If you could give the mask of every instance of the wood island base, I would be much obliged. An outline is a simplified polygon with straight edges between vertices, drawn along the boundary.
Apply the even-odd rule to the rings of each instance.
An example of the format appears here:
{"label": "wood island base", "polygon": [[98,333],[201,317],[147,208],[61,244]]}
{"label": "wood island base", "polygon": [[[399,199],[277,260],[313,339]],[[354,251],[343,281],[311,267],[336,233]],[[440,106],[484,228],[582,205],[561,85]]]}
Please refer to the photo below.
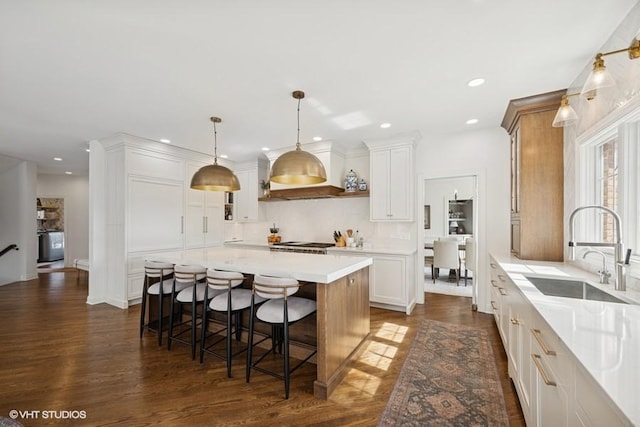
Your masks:
{"label": "wood island base", "polygon": [[316,356],[317,372],[317,378],[314,382],[314,396],[320,399],[326,400],[348,372],[350,362],[359,355],[364,348],[363,344],[367,341],[370,333],[369,287],[369,267],[366,267],[328,284],[318,284],[316,289],[317,307],[317,342],[318,352]]}

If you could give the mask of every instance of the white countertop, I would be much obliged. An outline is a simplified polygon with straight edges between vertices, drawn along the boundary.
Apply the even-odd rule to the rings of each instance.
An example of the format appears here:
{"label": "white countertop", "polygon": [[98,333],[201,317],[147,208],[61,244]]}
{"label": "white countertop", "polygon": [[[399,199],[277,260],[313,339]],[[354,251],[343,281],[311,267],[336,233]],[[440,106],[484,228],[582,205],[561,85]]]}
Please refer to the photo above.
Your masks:
{"label": "white countertop", "polygon": [[640,305],[614,303],[548,296],[544,295],[527,280],[525,275],[563,279],[580,278],[620,299],[636,303],[640,303],[640,293],[636,291],[615,291],[613,285],[599,285],[597,276],[563,263],[527,261],[511,257],[498,257],[494,256],[506,273],[587,371],[618,406],[634,425],[640,425],[640,401],[638,397],[640,388]]}
{"label": "white countertop", "polygon": [[319,283],[330,283],[372,264],[372,258],[364,256],[360,257],[331,255],[321,255],[285,252],[274,252],[257,249],[248,249],[225,247],[200,249],[171,252],[161,252],[149,254],[144,257],[148,260],[168,261],[177,264],[196,264],[209,268],[253,274],[258,274],[285,277],[292,277],[298,280]]}

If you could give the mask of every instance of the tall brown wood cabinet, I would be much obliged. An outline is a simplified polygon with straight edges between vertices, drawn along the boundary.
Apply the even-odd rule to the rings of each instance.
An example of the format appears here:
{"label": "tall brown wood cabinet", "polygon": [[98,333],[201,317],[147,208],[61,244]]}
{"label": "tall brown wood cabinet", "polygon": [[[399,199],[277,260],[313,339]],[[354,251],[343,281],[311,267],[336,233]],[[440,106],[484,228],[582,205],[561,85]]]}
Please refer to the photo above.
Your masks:
{"label": "tall brown wood cabinet", "polygon": [[501,125],[511,136],[511,250],[513,254],[522,259],[552,261],[563,261],[563,128],[552,128],[552,122],[565,90],[510,100]]}

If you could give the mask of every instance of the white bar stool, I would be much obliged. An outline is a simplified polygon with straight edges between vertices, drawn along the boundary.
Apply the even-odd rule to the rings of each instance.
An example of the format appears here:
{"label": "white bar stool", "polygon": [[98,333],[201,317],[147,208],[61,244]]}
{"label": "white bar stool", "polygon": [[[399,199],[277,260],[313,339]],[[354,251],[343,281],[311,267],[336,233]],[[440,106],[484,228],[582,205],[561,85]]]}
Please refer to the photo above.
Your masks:
{"label": "white bar stool", "polygon": [[[289,352],[289,325],[294,323],[316,312],[316,301],[306,298],[292,297],[299,289],[301,285],[298,281],[292,278],[273,277],[256,275],[253,284],[249,330],[246,373],[246,381],[249,382],[252,369],[265,373],[285,381],[285,398],[289,399],[290,376],[294,371],[316,354],[317,348],[303,360],[294,367],[290,369]],[[261,321],[272,326],[272,347],[258,358],[254,363],[253,359],[253,347],[269,337],[262,340],[257,343],[253,344],[254,324],[256,318]],[[282,374],[257,366],[271,352],[275,353],[276,345],[280,349],[284,346],[284,368]],[[258,296],[268,300],[256,309],[258,302]]]}
{"label": "white bar stool", "polygon": [[[192,359],[195,359],[196,344],[197,338],[198,314],[197,311],[199,305],[203,305],[205,294],[206,283],[204,281],[207,269],[205,267],[197,265],[175,265],[174,270],[174,280],[171,295],[171,312],[174,313],[174,307],[176,303],[180,305],[181,310],[180,321],[177,325],[174,322],[174,316],[170,317],[169,325],[168,344],[169,351],[173,340],[191,346],[191,353]],[[190,320],[182,321],[183,313],[185,307],[189,307]],[[183,329],[174,334],[174,327],[187,325],[188,323],[191,328],[180,328]],[[188,339],[181,337],[185,334],[190,332],[190,338]]]}
{"label": "white bar stool", "polygon": [[[208,286],[205,290],[205,298],[214,296],[203,312],[203,322],[200,351],[200,363],[204,362],[204,354],[208,353],[226,361],[227,369],[227,376],[231,378],[232,357],[246,351],[246,346],[234,352],[232,338],[235,334],[236,341],[240,342],[242,329],[242,312],[250,307],[252,293],[250,289],[238,288],[245,280],[245,276],[238,272],[232,272],[209,269],[207,273],[207,282]],[[207,333],[207,323],[214,320],[210,312],[226,313],[226,323],[225,328],[214,333]],[[213,349],[217,344],[226,340],[225,355]],[[226,334],[207,345],[206,340],[214,335],[218,335],[222,333]],[[264,298],[256,297],[256,303],[264,301]]]}
{"label": "white bar stool", "polygon": [[[149,330],[157,332],[158,340],[158,345],[162,346],[163,320],[164,317],[163,312],[164,299],[171,296],[171,293],[173,281],[174,265],[170,263],[148,260],[144,264],[145,272],[145,276],[143,284],[143,291],[141,305],[140,328],[140,338],[142,338],[145,327]],[[145,323],[145,318],[147,315],[146,309],[149,295],[156,295],[158,298],[157,309],[157,328],[151,327],[150,322]],[[154,279],[156,283],[150,284]]]}

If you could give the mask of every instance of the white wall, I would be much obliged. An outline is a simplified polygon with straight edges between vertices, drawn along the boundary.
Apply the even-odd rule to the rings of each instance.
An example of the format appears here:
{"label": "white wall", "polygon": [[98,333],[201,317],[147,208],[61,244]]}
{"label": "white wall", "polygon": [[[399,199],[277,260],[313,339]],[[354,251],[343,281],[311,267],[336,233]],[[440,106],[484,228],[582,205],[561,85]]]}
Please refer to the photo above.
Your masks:
{"label": "white wall", "polygon": [[89,192],[89,181],[87,176],[38,174],[37,179],[37,197],[44,198],[63,198],[65,217],[64,225],[65,239],[65,266],[71,266],[75,258],[87,259],[89,254],[89,229],[88,224],[89,202],[88,198]]}
{"label": "white wall", "polygon": [[425,135],[417,146],[416,155],[416,166],[418,177],[425,179],[476,175],[478,179],[477,222],[478,228],[475,234],[478,246],[477,298],[478,310],[489,313],[491,309],[489,302],[488,253],[508,255],[510,251],[510,149],[509,138],[506,131],[496,125],[496,127],[463,133],[447,135]]}
{"label": "white wall", "polygon": [[37,278],[36,266],[37,250],[36,217],[36,165],[30,162],[22,161],[16,165],[3,170],[0,174],[0,250],[11,244],[18,244],[19,251],[12,250],[0,258],[0,285]]}

